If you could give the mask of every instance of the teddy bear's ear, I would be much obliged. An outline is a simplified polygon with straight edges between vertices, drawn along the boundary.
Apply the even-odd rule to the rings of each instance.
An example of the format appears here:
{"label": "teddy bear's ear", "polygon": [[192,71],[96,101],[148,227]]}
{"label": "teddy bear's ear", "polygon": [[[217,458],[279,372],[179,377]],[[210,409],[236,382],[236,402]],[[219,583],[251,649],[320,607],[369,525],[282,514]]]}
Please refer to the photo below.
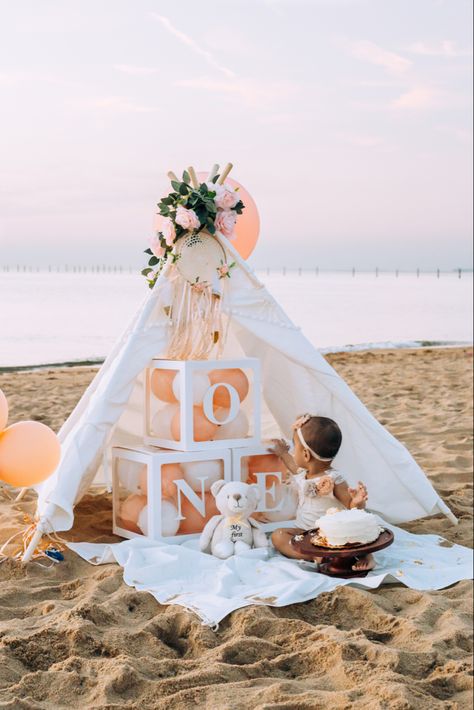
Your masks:
{"label": "teddy bear's ear", "polygon": [[212,484],[210,489],[213,496],[216,498],[219,492],[226,483],[226,481],[225,481],[221,479],[221,480],[216,481]]}

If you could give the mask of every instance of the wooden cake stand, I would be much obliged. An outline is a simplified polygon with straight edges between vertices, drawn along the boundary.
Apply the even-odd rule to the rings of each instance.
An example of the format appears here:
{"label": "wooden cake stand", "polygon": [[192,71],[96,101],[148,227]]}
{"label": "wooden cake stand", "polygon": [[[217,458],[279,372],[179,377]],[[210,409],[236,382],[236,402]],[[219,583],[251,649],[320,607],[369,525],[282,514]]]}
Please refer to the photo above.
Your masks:
{"label": "wooden cake stand", "polygon": [[315,534],[314,530],[307,532],[300,542],[292,542],[292,546],[301,553],[325,558],[325,561],[319,565],[318,572],[329,576],[345,578],[364,577],[369,573],[366,571],[361,571],[353,570],[352,567],[360,557],[383,549],[393,544],[394,536],[390,530],[385,529],[376,540],[369,544],[349,545],[339,548],[331,548],[314,545],[310,539]]}

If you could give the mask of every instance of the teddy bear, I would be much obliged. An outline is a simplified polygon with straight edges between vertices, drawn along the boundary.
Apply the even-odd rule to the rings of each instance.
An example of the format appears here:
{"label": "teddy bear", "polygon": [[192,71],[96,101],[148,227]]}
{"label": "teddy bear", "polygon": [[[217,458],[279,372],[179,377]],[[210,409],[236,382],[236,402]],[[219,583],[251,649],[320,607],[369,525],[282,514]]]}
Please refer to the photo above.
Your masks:
{"label": "teddy bear", "polygon": [[265,533],[261,530],[257,522],[248,517],[256,510],[260,495],[256,486],[241,482],[227,482],[219,479],[212,484],[211,491],[216,500],[216,505],[221,514],[213,516],[206,524],[200,536],[200,551],[208,552],[221,559],[226,559],[235,554],[239,554],[255,547],[267,547],[268,543]]}

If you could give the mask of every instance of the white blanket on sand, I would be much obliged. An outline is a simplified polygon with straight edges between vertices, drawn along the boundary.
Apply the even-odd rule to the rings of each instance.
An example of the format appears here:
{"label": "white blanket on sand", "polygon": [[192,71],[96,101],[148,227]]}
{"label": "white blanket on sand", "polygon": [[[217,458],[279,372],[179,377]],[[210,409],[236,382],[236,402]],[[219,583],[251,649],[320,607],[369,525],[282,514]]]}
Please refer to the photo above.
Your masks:
{"label": "white blanket on sand", "polygon": [[283,606],[312,599],[341,585],[351,585],[367,589],[374,589],[384,583],[399,582],[416,590],[438,590],[464,579],[472,579],[473,565],[472,550],[462,546],[454,545],[435,535],[415,535],[385,523],[394,533],[395,540],[391,547],[376,553],[377,568],[364,578],[338,579],[316,573],[312,564],[290,560],[276,553],[272,548],[251,550],[247,553],[224,560],[199,552],[197,540],[181,544],[167,544],[144,538],[137,538],[114,544],[69,543],[69,548],[91,563],[96,565],[118,562],[124,569],[124,582],[138,590],[150,592],[161,604],[178,604],[196,613],[206,625],[215,626],[233,610],[250,605]]}

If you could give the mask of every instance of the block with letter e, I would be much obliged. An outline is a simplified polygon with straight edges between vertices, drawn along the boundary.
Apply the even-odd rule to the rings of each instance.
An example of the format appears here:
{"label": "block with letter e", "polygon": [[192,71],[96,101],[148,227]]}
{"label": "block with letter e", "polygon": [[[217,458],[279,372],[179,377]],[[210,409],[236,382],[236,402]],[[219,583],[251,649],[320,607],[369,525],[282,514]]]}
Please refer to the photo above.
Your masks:
{"label": "block with letter e", "polygon": [[279,458],[268,451],[268,446],[263,443],[253,447],[238,448],[232,449],[232,473],[233,479],[256,485],[260,492],[260,500],[255,517],[262,525],[263,530],[271,531],[279,527],[294,527],[297,504],[297,498],[296,493],[285,481],[287,474],[286,468]]}

